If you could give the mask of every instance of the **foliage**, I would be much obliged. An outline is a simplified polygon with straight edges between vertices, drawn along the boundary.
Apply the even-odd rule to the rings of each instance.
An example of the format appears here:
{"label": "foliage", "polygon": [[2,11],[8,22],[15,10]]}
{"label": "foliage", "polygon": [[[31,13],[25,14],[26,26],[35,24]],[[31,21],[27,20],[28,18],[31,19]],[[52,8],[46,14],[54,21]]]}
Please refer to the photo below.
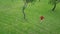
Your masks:
{"label": "foliage", "polygon": [[60,2],[60,0],[50,0],[49,3],[51,4],[55,4],[56,2],[56,4]]}

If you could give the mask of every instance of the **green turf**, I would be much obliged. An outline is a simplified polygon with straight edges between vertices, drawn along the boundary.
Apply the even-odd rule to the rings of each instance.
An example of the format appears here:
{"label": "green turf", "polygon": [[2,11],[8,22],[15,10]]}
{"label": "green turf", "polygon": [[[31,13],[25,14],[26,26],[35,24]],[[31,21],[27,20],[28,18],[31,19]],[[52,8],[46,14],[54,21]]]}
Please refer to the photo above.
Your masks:
{"label": "green turf", "polygon": [[[38,1],[33,4],[29,4],[25,10],[27,21],[24,20],[23,17],[22,9],[23,5],[23,1],[21,0],[0,0],[0,34],[60,34],[60,3],[58,4],[57,5],[57,6],[54,12],[51,11],[51,10],[53,6],[53,5],[47,3],[50,1],[46,0],[41,0],[39,3]],[[42,21],[41,23],[39,18],[41,15],[45,17],[43,21],[43,23]]]}

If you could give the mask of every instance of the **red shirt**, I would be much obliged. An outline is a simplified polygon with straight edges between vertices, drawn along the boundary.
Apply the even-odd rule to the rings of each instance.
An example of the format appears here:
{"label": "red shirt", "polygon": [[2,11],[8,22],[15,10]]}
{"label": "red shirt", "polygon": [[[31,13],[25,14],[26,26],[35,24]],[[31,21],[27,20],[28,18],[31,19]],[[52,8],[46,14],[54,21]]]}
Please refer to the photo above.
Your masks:
{"label": "red shirt", "polygon": [[40,16],[40,19],[43,20],[44,18],[44,16]]}

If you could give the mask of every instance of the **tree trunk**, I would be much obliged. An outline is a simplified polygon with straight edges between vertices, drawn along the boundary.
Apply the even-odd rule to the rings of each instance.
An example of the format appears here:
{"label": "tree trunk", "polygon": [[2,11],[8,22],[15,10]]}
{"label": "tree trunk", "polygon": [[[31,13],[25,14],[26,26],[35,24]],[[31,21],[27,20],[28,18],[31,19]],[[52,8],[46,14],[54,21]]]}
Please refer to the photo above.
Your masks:
{"label": "tree trunk", "polygon": [[26,15],[24,11],[27,6],[27,3],[25,3],[22,9],[23,17],[25,19],[26,19]]}
{"label": "tree trunk", "polygon": [[56,3],[54,3],[54,7],[53,7],[52,11],[54,11],[56,7]]}

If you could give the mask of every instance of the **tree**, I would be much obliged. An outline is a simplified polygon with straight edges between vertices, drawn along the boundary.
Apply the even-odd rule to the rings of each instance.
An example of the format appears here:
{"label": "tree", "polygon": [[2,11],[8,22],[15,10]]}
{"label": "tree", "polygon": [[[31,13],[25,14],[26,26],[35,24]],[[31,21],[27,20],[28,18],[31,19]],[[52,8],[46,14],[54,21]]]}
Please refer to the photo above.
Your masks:
{"label": "tree", "polygon": [[[24,5],[22,9],[22,14],[23,12],[24,19],[26,19],[26,15],[24,11],[28,4],[36,1],[37,0],[22,0],[24,1]],[[41,0],[39,0],[39,1],[40,1]]]}
{"label": "tree", "polygon": [[52,11],[54,11],[56,7],[56,6],[58,2],[59,4],[60,0],[50,0],[50,2],[49,3],[54,5],[54,8],[53,6]]}

